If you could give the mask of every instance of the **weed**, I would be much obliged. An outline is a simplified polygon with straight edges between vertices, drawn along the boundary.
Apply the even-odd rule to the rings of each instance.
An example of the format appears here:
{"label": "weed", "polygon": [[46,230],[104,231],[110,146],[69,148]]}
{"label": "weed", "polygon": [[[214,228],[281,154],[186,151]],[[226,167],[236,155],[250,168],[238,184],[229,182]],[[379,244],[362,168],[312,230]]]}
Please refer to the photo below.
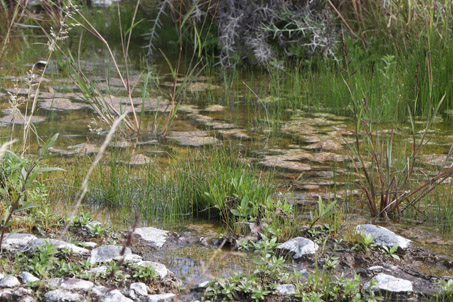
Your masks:
{"label": "weed", "polygon": [[441,279],[440,282],[440,283],[437,287],[440,289],[441,293],[437,296],[437,300],[436,301],[446,301],[451,301],[449,300],[453,298],[453,279],[451,279],[447,281],[445,281]]}
{"label": "weed", "polygon": [[104,225],[100,224],[96,224],[90,227],[92,228],[89,231],[90,235],[93,237],[103,237],[106,233],[106,227]]}
{"label": "weed", "polygon": [[38,166],[39,160],[44,158],[47,150],[55,141],[58,137],[58,134],[48,140],[40,151],[38,160],[30,161],[22,158],[12,152],[8,152],[1,157],[0,176],[0,195],[3,203],[1,217],[1,226],[0,249],[2,244],[5,232],[11,225],[13,216],[16,212],[25,211],[35,207],[39,204],[44,203],[47,193],[46,187],[38,181],[38,176],[44,172],[62,170],[57,168],[41,168]]}
{"label": "weed", "polygon": [[81,227],[85,226],[90,222],[92,221],[92,214],[88,213],[82,213],[75,217],[74,216],[73,222],[73,226],[81,226]]}
{"label": "weed", "polygon": [[396,244],[390,247],[386,246],[381,246],[382,250],[389,256],[397,260],[400,260],[400,258],[396,253],[398,249],[398,245]]}
{"label": "weed", "polygon": [[158,275],[154,268],[151,266],[133,265],[132,267],[134,271],[133,276],[133,277],[148,283],[154,281],[158,276]]}
{"label": "weed", "polygon": [[357,242],[352,248],[352,250],[361,250],[365,252],[367,252],[371,250],[375,247],[375,244],[373,243],[375,238],[370,234],[361,234],[357,235]]}

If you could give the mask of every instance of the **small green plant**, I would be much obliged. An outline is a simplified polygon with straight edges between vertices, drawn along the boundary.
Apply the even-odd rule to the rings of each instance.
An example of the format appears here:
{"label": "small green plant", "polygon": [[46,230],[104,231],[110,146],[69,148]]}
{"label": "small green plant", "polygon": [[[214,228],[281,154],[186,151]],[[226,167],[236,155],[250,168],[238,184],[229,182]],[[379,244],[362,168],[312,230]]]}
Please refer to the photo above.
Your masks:
{"label": "small green plant", "polygon": [[396,244],[390,247],[386,246],[381,246],[382,250],[389,256],[397,260],[400,260],[400,258],[396,253],[398,249],[399,246]]}
{"label": "small green plant", "polygon": [[134,271],[133,276],[133,277],[143,281],[146,282],[151,282],[155,280],[158,276],[157,272],[155,270],[152,266],[133,265],[132,267]]}
{"label": "small green plant", "polygon": [[319,221],[323,219],[326,219],[335,214],[334,209],[335,209],[336,201],[334,201],[330,202],[325,208],[321,198],[320,196],[318,199],[318,204],[317,202],[318,207],[317,209],[314,213],[310,212],[311,219],[312,221],[308,229],[312,229],[315,224]]}
{"label": "small green plant", "polygon": [[374,248],[375,246],[374,241],[375,237],[370,234],[361,234],[357,236],[357,243],[353,246],[352,250],[361,250],[367,252]]}
{"label": "small green plant", "polygon": [[45,278],[54,269],[58,259],[56,256],[57,252],[58,252],[54,245],[47,240],[44,245],[38,246],[36,247],[36,251],[33,258],[27,259],[28,263],[28,270],[33,273]]}
{"label": "small green plant", "polygon": [[77,216],[75,216],[73,222],[73,226],[82,226],[82,227],[87,225],[88,223],[92,221],[92,215],[89,213],[82,213]]}
{"label": "small green plant", "polygon": [[447,281],[441,279],[439,282],[441,283],[436,287],[439,288],[441,292],[439,293],[437,297],[438,299],[436,300],[442,299],[439,301],[449,301],[453,300],[453,279],[451,279]]}
{"label": "small green plant", "polygon": [[96,225],[92,225],[90,230],[89,231],[90,235],[93,237],[101,237],[105,235],[106,233],[106,227],[104,225],[100,224],[94,224]]}

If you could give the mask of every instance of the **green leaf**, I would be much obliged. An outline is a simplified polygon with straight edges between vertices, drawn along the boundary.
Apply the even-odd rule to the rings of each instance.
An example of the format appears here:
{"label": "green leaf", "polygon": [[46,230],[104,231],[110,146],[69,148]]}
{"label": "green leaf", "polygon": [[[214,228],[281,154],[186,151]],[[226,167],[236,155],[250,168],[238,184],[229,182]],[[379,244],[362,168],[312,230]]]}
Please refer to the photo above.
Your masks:
{"label": "green leaf", "polygon": [[43,157],[47,152],[49,148],[53,145],[58,138],[59,137],[59,133],[56,133],[56,134],[49,139],[48,139],[44,145],[39,151],[39,157]]}

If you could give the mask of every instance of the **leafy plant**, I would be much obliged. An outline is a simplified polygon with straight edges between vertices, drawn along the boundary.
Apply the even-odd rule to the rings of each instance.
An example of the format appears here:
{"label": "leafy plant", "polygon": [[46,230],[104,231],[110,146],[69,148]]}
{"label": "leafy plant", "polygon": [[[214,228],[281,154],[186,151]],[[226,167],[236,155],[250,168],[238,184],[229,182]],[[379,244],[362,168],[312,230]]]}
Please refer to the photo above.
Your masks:
{"label": "leafy plant", "polygon": [[1,225],[0,248],[7,228],[11,227],[13,215],[17,212],[26,211],[44,202],[47,195],[47,188],[38,180],[40,175],[45,172],[63,170],[58,168],[43,168],[39,167],[39,160],[44,158],[49,147],[55,142],[59,135],[57,134],[48,140],[40,150],[38,160],[29,160],[22,158],[11,152],[6,152],[6,154],[1,154],[0,173],[0,194],[2,206],[1,219]]}
{"label": "leafy plant", "polygon": [[94,237],[101,237],[105,235],[106,233],[106,227],[104,225],[100,224],[94,224],[96,225],[92,225],[90,230],[89,231],[90,235]]}
{"label": "leafy plant", "polygon": [[155,280],[158,276],[158,275],[154,268],[151,266],[133,265],[132,267],[134,270],[133,277],[141,280],[145,282],[151,282]]}
{"label": "leafy plant", "polygon": [[355,250],[362,250],[366,252],[367,252],[375,247],[374,241],[375,237],[370,234],[359,234],[361,235],[357,235],[357,242],[353,247],[352,249]]}
{"label": "leafy plant", "polygon": [[450,279],[447,281],[440,279],[439,281],[440,283],[437,287],[439,288],[441,292],[439,293],[437,297],[443,300],[440,301],[451,301],[449,300],[453,298],[453,279]]}
{"label": "leafy plant", "polygon": [[312,221],[308,229],[312,229],[315,224],[319,221],[323,219],[329,218],[331,216],[335,214],[334,209],[335,209],[336,201],[333,201],[328,204],[324,209],[324,205],[322,201],[321,197],[318,198],[318,204],[317,202],[318,207],[316,211],[314,213],[310,212],[310,216]]}
{"label": "leafy plant", "polygon": [[82,226],[82,227],[87,225],[88,223],[92,221],[92,214],[88,213],[82,213],[74,217],[72,225],[75,226]]}
{"label": "leafy plant", "polygon": [[386,246],[381,246],[382,250],[388,255],[392,257],[397,260],[400,260],[400,258],[396,253],[398,249],[399,246],[396,244],[390,247]]}

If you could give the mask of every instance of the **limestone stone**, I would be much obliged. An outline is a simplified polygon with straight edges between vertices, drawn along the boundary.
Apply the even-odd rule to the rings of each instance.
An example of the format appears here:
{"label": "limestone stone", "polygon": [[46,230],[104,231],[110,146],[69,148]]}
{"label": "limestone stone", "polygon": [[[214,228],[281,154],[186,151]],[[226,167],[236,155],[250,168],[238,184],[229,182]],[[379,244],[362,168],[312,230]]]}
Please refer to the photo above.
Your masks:
{"label": "limestone stone", "polygon": [[141,282],[135,282],[137,283],[132,283],[129,288],[129,290],[134,292],[137,296],[144,296],[148,294],[148,289],[147,285]]}
{"label": "limestone stone", "polygon": [[5,302],[35,302],[36,300],[32,289],[20,287],[16,288],[6,288],[0,289],[0,301]]}
{"label": "limestone stone", "polygon": [[198,147],[206,145],[216,144],[218,141],[218,139],[214,137],[208,135],[208,133],[204,131],[173,131],[169,133],[168,139],[173,140],[177,142],[183,146],[189,146]]}
{"label": "limestone stone", "polygon": [[31,234],[28,234],[17,233],[13,234],[6,234],[3,243],[2,242],[2,247],[7,249],[10,250],[18,250],[23,248],[32,240],[37,239],[37,237]]}
{"label": "limestone stone", "polygon": [[138,235],[141,239],[152,245],[152,246],[156,248],[160,248],[164,245],[167,240],[167,239],[169,232],[167,231],[151,227],[144,227],[135,229],[134,234]]}
{"label": "limestone stone", "polygon": [[374,237],[374,243],[381,246],[390,246],[398,245],[399,248],[404,249],[409,248],[411,241],[403,237],[398,235],[384,227],[374,225],[370,224],[364,224],[356,226],[356,233],[366,235],[370,235]]}
{"label": "limestone stone", "polygon": [[282,244],[280,244],[277,248],[279,249],[286,250],[286,251],[294,253],[293,259],[298,259],[302,257],[302,256],[315,254],[315,253],[319,247],[316,243],[309,239],[308,239],[301,237],[298,237],[291,239]]}
{"label": "limestone stone", "polygon": [[28,245],[22,249],[23,250],[21,251],[34,253],[37,249],[38,246],[43,246],[49,243],[54,245],[55,248],[59,250],[64,248],[70,250],[72,253],[77,254],[88,254],[89,250],[77,246],[71,243],[68,243],[64,241],[54,239],[50,239],[38,238],[40,239],[35,239],[30,241]]}
{"label": "limestone stone", "polygon": [[141,261],[136,263],[136,265],[142,266],[145,267],[149,267],[149,266],[153,267],[156,272],[162,279],[166,277],[167,276],[169,272],[165,265],[160,263],[149,261]]}
{"label": "limestone stone", "polygon": [[124,256],[125,261],[131,261],[135,262],[141,260],[141,257],[132,253],[130,248],[126,247],[124,254],[125,255],[121,255],[123,248],[122,246],[110,245],[107,245],[91,250],[91,257],[90,261],[92,265],[97,263],[104,262],[110,262],[114,260],[121,260]]}
{"label": "limestone stone", "polygon": [[176,301],[176,295],[172,293],[164,293],[166,294],[150,295],[149,295],[145,301],[148,302],[169,302]]}
{"label": "limestone stone", "polygon": [[39,281],[39,278],[38,278],[31,274],[27,272],[21,272],[19,276],[23,284],[27,284],[33,282]]}
{"label": "limestone stone", "polygon": [[100,299],[100,302],[132,302],[134,301],[126,297],[118,290],[113,290],[111,291],[107,291],[104,296]]}
{"label": "limestone stone", "polygon": [[93,282],[75,278],[52,278],[52,279],[45,281],[47,285],[53,288],[58,288],[68,290],[72,290],[87,291],[94,287],[94,283]]}
{"label": "limestone stone", "polygon": [[292,284],[279,284],[278,286],[277,284],[276,291],[281,295],[293,295],[296,293],[296,289],[294,285]]}
{"label": "limestone stone", "polygon": [[409,294],[413,292],[413,288],[412,283],[408,280],[397,278],[393,276],[381,273],[371,279],[374,283],[373,287],[370,282],[366,282],[363,287],[365,290],[369,289],[374,292],[379,292],[382,294],[388,293],[393,294]]}
{"label": "limestone stone", "polygon": [[44,301],[47,302],[78,302],[82,300],[83,301],[84,300],[84,296],[82,294],[62,289],[57,289],[47,292],[44,296]]}
{"label": "limestone stone", "polygon": [[21,285],[21,284],[17,278],[13,276],[6,276],[0,280],[0,288],[11,288],[16,287]]}

